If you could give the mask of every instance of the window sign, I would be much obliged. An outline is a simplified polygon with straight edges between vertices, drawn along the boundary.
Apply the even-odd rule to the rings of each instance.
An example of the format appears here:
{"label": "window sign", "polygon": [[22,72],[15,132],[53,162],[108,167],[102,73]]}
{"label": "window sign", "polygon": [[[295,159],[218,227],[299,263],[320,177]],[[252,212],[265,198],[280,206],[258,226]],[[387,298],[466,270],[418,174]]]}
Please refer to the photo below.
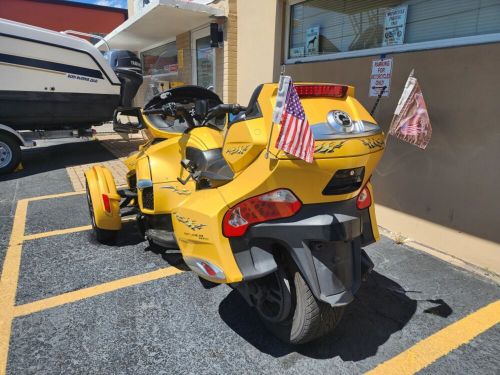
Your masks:
{"label": "window sign", "polygon": [[399,7],[387,10],[385,14],[385,19],[383,41],[383,46],[399,45],[404,43],[404,39],[406,22],[408,6],[404,5]]}
{"label": "window sign", "polygon": [[292,58],[303,57],[304,55],[304,47],[302,46],[303,47],[299,47],[291,48],[290,51],[290,57]]}
{"label": "window sign", "polygon": [[318,26],[313,26],[315,27],[308,28],[306,34],[306,47],[307,55],[315,55],[319,53],[319,33],[320,27]]}
{"label": "window sign", "polygon": [[171,73],[176,73],[178,70],[177,51],[175,41],[146,51],[141,53],[141,58],[143,65],[143,75],[163,75]]}
{"label": "window sign", "polygon": [[392,73],[393,60],[394,59],[390,58],[385,59],[372,60],[372,69],[370,78],[369,97],[377,97],[382,90],[385,85],[386,88],[382,96],[389,97],[390,89],[390,85]]}

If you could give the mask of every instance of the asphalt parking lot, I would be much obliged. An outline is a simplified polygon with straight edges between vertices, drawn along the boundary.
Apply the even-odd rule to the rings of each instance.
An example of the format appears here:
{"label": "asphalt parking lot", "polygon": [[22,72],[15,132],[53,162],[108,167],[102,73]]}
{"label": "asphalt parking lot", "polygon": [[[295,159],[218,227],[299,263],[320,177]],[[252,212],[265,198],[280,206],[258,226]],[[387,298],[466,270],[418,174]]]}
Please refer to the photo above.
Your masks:
{"label": "asphalt parking lot", "polygon": [[490,280],[455,267],[441,260],[386,238],[366,249],[377,267],[345,312],[343,320],[334,334],[317,342],[297,347],[285,345],[266,332],[256,316],[235,291],[224,285],[206,290],[196,276],[187,271],[178,253],[149,248],[135,229],[133,221],[126,223],[116,246],[100,245],[92,239],[84,194],[74,192],[66,170],[67,166],[115,159],[99,142],[82,142],[24,151],[24,171],[0,178],[0,261],[3,265],[0,288],[0,374],[230,374],[234,373],[341,374],[402,374],[409,373],[436,374],[498,374],[500,367],[498,352],[500,333],[500,292],[498,286]]}

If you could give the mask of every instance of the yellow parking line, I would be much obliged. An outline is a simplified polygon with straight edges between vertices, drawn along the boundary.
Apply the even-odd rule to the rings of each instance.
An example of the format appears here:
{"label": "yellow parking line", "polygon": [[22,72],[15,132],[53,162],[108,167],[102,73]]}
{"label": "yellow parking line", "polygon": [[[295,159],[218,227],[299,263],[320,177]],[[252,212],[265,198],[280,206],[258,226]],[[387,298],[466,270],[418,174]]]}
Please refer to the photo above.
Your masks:
{"label": "yellow parking line", "polygon": [[83,289],[66,293],[56,296],[14,307],[14,316],[18,317],[30,314],[81,300],[110,292],[131,286],[163,278],[185,272],[184,271],[172,266],[147,273],[133,276],[109,282]]}
{"label": "yellow parking line", "polygon": [[414,374],[433,363],[435,361],[461,346],[469,342],[480,334],[500,323],[500,299],[474,312],[462,319],[448,326],[418,343],[412,347],[393,358],[379,365],[374,369],[366,373],[366,375],[399,375]]}
{"label": "yellow parking line", "polygon": [[[81,226],[68,228],[64,229],[50,231],[37,233],[23,236],[23,241],[28,241],[38,239],[55,236],[90,230],[92,229],[92,225],[84,225],[86,226]],[[122,219],[122,223],[127,223],[135,220],[135,217],[127,217]]]}
{"label": "yellow parking line", "polygon": [[37,239],[54,236],[72,233],[84,231],[92,229],[92,225],[85,225],[87,226],[83,226],[68,228],[66,229],[56,230],[28,235],[24,235],[24,241],[34,240]]}
{"label": "yellow parking line", "polygon": [[9,245],[6,252],[0,282],[0,375],[5,374],[7,362],[11,329],[13,317],[13,309],[14,307],[20,268],[23,236],[25,229],[25,223],[27,214],[28,200],[24,199],[18,201],[17,205],[10,238]]}
{"label": "yellow parking line", "polygon": [[50,199],[59,198],[77,195],[82,195],[87,193],[84,191],[76,191],[78,192],[72,191],[74,192],[69,192],[56,194],[41,196],[29,198],[27,200],[31,202],[36,201]]}

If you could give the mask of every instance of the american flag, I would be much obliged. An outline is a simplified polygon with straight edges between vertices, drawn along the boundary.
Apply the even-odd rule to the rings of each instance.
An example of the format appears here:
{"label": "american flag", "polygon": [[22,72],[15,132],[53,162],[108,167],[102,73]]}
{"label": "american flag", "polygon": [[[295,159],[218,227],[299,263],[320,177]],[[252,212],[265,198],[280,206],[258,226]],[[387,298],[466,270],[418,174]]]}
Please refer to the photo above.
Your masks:
{"label": "american flag", "polygon": [[419,84],[416,78],[411,73],[396,109],[394,117],[389,129],[389,134],[414,145],[420,148],[425,149],[431,139],[432,133],[432,129],[425,101]]}
{"label": "american flag", "polygon": [[290,83],[285,102],[285,106],[282,117],[280,122],[282,126],[276,143],[276,147],[309,163],[313,163],[314,143],[314,138],[298,95],[293,83]]}

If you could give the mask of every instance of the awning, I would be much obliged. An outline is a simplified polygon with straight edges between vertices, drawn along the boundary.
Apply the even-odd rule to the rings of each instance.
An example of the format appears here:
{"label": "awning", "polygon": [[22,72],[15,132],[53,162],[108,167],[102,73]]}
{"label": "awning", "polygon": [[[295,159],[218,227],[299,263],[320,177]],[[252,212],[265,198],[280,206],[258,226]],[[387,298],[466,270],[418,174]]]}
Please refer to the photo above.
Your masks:
{"label": "awning", "polygon": [[213,21],[213,17],[224,16],[224,9],[198,3],[181,0],[152,0],[150,4],[139,13],[135,15],[123,23],[106,36],[105,39],[112,49],[124,49],[134,51],[142,50],[177,35]]}

